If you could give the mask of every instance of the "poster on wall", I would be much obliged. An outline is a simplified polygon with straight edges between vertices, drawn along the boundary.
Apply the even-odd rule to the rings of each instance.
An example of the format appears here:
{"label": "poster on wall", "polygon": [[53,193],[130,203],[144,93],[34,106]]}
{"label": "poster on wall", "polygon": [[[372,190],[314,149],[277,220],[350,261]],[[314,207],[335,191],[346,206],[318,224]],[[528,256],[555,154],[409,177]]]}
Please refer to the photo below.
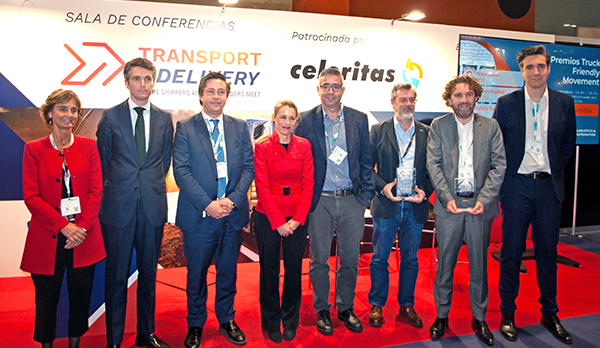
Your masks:
{"label": "poster on wall", "polygon": [[577,120],[577,144],[599,144],[600,119],[598,113],[600,102],[600,49],[596,48],[507,39],[466,35],[461,35],[458,68],[459,73],[475,76],[484,87],[484,92],[476,106],[476,111],[488,117],[492,116],[497,100],[500,96],[510,93],[525,86],[516,58],[518,52],[525,47],[543,44],[550,57],[550,66],[551,70],[547,83],[550,88],[567,94],[574,98]]}

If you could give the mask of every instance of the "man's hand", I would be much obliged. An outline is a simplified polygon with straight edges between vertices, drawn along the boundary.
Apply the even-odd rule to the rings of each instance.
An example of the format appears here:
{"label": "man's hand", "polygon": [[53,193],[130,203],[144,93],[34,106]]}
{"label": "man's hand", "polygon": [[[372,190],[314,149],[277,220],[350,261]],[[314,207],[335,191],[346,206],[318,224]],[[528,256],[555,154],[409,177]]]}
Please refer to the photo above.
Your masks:
{"label": "man's hand", "polygon": [[468,212],[474,215],[478,215],[483,213],[484,211],[484,207],[482,203],[478,201],[477,202],[475,206],[475,207],[467,209]]}
{"label": "man's hand", "polygon": [[420,203],[425,199],[425,195],[426,196],[424,191],[418,188],[418,185],[415,186],[416,193],[414,196],[410,197],[404,199],[405,201],[419,204]]}
{"label": "man's hand", "polygon": [[222,208],[229,211],[230,212],[233,210],[234,206],[233,202],[227,197],[224,197],[218,200],[218,201]]}
{"label": "man's hand", "polygon": [[447,211],[453,214],[458,214],[462,212],[463,211],[459,211],[456,205],[455,199],[447,203],[446,208]]}
{"label": "man's hand", "polygon": [[[220,202],[224,199],[216,201],[212,201],[205,209],[205,212],[211,217],[215,218],[216,219],[220,219],[225,217],[228,216],[231,211],[231,209],[227,209],[227,204],[224,202]],[[229,202],[231,202],[230,199]]]}
{"label": "man's hand", "polygon": [[398,202],[402,200],[402,198],[394,196],[392,193],[392,188],[395,187],[397,180],[398,179],[394,179],[394,181],[384,186],[383,190],[382,190],[384,195],[393,202]]}

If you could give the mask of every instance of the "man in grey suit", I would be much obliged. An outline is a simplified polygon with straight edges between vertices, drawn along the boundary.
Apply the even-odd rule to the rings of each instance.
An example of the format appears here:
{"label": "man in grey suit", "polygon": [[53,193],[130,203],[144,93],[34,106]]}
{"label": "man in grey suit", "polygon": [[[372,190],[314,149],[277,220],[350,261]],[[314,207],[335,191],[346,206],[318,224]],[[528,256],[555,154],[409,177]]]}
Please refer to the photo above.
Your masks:
{"label": "man in grey suit", "polygon": [[219,329],[232,344],[241,345],[246,343],[245,334],[235,323],[234,298],[236,293],[237,259],[241,247],[243,228],[249,223],[249,206],[247,194],[254,177],[253,153],[249,131],[246,121],[222,114],[230,91],[230,84],[221,73],[211,72],[202,78],[198,89],[202,112],[178,122],[173,151],[174,175],[180,190],[177,210],[176,223],[183,231],[184,252],[187,259],[187,319],[188,331],[184,343],[185,348],[199,348],[207,315],[207,288],[206,277],[213,258],[216,270],[215,314],[219,323]]}
{"label": "man in grey suit", "polygon": [[[417,92],[410,83],[394,85],[391,95],[391,102],[395,115],[390,119],[373,126],[370,133],[372,158],[376,168],[375,174],[376,194],[372,202],[371,211],[373,218],[373,253],[370,264],[371,286],[369,293],[369,302],[372,306],[368,318],[372,326],[381,326],[384,322],[382,308],[386,303],[389,290],[389,282],[388,259],[399,228],[400,230],[400,242],[401,262],[400,266],[397,298],[400,306],[400,315],[404,316],[409,324],[418,327],[424,326],[421,317],[414,309],[415,299],[415,287],[419,268],[417,254],[420,244],[423,225],[428,220],[429,204],[426,197],[432,194],[433,190],[426,168],[426,152],[429,127],[415,120],[414,116]],[[407,192],[397,191],[397,175],[410,185],[415,184],[414,194],[411,186],[402,186],[408,188]]]}
{"label": "man in grey suit", "polygon": [[427,166],[436,194],[434,210],[436,217],[438,249],[439,254],[434,285],[434,295],[436,303],[437,317],[430,329],[430,336],[434,339],[441,338],[448,325],[448,316],[451,306],[454,270],[463,239],[466,243],[469,262],[469,294],[473,318],[471,325],[480,340],[489,345],[494,345],[494,338],[485,321],[488,301],[487,266],[487,248],[489,244],[493,218],[499,214],[498,195],[503,180],[506,167],[506,161],[502,136],[500,128],[495,120],[474,113],[475,104],[482,94],[483,89],[476,79],[470,76],[461,75],[447,83],[442,97],[454,112],[438,118],[432,122],[428,141]]}
{"label": "man in grey suit", "polygon": [[137,334],[135,342],[138,346],[166,348],[170,346],[155,335],[155,288],[157,264],[164,226],[167,220],[166,178],[171,162],[173,134],[173,125],[171,115],[161,110],[149,102],[156,76],[156,69],[148,59],[136,58],[126,64],[124,68],[125,85],[130,90],[130,98],[121,104],[104,111],[96,132],[98,148],[101,160],[104,181],[102,203],[99,215],[107,254],[106,264],[105,287],[107,340],[109,347],[118,347],[123,339],[127,298],[127,286],[133,249],[135,247],[138,272],[137,303]]}
{"label": "man in grey suit", "polygon": [[338,311],[338,318],[345,323],[347,328],[354,332],[362,332],[363,328],[361,321],[354,313],[355,288],[358,274],[358,262],[360,242],[364,229],[364,212],[374,194],[373,166],[371,159],[367,115],[340,103],[344,92],[343,78],[338,68],[332,67],[320,72],[317,90],[321,100],[321,104],[308,111],[302,113],[302,122],[294,133],[311,141],[314,164],[314,186],[312,203],[309,217],[309,230],[311,257],[310,279],[313,285],[313,305],[317,315],[317,330],[324,335],[333,334],[333,326],[330,318],[329,287],[329,267],[328,263],[334,231],[336,232],[340,266],[337,272],[335,301]]}

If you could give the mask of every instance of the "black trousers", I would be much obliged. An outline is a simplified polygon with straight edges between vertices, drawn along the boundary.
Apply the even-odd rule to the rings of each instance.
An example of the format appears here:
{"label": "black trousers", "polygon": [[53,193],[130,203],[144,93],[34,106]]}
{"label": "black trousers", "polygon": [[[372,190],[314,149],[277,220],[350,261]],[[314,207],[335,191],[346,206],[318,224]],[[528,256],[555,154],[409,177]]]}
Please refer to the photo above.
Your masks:
{"label": "black trousers", "polygon": [[[255,228],[256,238],[259,250],[260,264],[260,291],[261,327],[269,332],[280,331],[280,322],[284,329],[296,330],[299,323],[299,311],[301,303],[301,267],[307,237],[308,219],[304,225],[299,226],[293,234],[286,238],[281,237],[276,230],[272,230],[266,215],[256,211]],[[283,244],[283,256],[285,273],[284,278],[283,291],[280,306],[279,290],[280,250]]]}
{"label": "black trousers", "polygon": [[54,275],[47,275],[31,274],[34,283],[36,310],[35,321],[34,340],[43,343],[53,342],[56,334],[57,310],[65,268],[67,272],[67,284],[69,296],[69,318],[68,327],[69,337],[81,337],[88,329],[88,322],[90,302],[95,269],[95,264],[78,268],[73,268],[73,249],[63,249],[67,238],[60,232],[58,236],[56,253]]}

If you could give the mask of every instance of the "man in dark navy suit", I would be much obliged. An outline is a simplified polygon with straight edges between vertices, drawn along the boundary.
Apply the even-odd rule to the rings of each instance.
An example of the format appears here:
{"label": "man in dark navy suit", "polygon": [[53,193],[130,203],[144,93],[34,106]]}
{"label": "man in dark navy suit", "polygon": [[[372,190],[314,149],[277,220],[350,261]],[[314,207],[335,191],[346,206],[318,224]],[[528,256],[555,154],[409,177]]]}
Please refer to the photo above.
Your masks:
{"label": "man in dark navy suit", "polygon": [[124,68],[125,85],[130,90],[130,98],[124,102],[103,112],[97,131],[97,144],[101,160],[104,184],[100,217],[107,254],[105,284],[107,340],[109,347],[118,347],[123,339],[127,298],[127,288],[132,251],[135,246],[138,272],[137,303],[137,334],[135,342],[138,346],[166,348],[170,346],[155,336],[155,288],[157,264],[164,226],[167,220],[166,178],[171,162],[173,134],[173,125],[171,115],[161,110],[149,102],[156,77],[156,69],[148,59],[136,58],[126,64]]}
{"label": "man in dark navy suit", "polygon": [[502,314],[500,331],[505,338],[512,341],[517,339],[514,315],[516,308],[515,300],[519,290],[519,268],[529,226],[532,226],[532,238],[534,245],[542,317],[540,322],[561,342],[572,343],[572,338],[560,323],[556,314],[559,310],[556,299],[557,287],[557,250],[562,202],[565,198],[564,181],[564,168],[575,147],[576,133],[574,101],[572,97],[548,88],[546,82],[550,72],[550,58],[542,45],[524,48],[516,57],[525,83],[525,88],[499,98],[493,116],[499,123],[503,136],[507,160],[506,176],[500,191],[500,197],[503,219],[502,227],[503,231],[501,254],[499,288]]}
{"label": "man in dark navy suit", "polygon": [[331,244],[335,230],[337,237],[337,245],[340,264],[337,274],[335,299],[339,318],[352,332],[361,332],[363,328],[360,320],[355,314],[353,309],[358,268],[359,247],[364,229],[364,216],[365,210],[374,194],[373,166],[370,151],[368,122],[366,114],[341,104],[341,99],[344,92],[343,77],[337,68],[331,67],[320,72],[317,90],[322,103],[311,110],[302,113],[302,123],[296,128],[296,134],[311,141],[314,164],[314,189],[309,222],[309,232],[311,256],[310,275],[314,290],[313,295],[313,305],[317,313],[317,328],[320,333],[327,335],[333,334],[333,326],[330,319],[329,286],[329,266],[327,262],[330,255]]}
{"label": "man in dark navy suit", "polygon": [[176,223],[183,231],[184,250],[187,261],[187,315],[188,332],[183,345],[187,348],[199,348],[207,314],[206,302],[207,296],[206,273],[214,258],[216,273],[215,313],[219,324],[218,330],[223,333],[232,344],[241,345],[246,343],[245,334],[235,323],[234,298],[236,293],[237,259],[242,240],[242,229],[249,223],[249,206],[247,194],[254,177],[253,153],[249,131],[246,121],[222,114],[230,91],[230,84],[221,73],[211,72],[201,79],[198,92],[202,108],[202,112],[178,122],[173,151],[173,169],[176,182],[180,189],[177,211]]}

